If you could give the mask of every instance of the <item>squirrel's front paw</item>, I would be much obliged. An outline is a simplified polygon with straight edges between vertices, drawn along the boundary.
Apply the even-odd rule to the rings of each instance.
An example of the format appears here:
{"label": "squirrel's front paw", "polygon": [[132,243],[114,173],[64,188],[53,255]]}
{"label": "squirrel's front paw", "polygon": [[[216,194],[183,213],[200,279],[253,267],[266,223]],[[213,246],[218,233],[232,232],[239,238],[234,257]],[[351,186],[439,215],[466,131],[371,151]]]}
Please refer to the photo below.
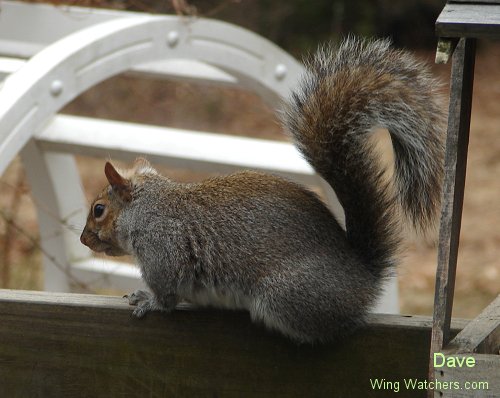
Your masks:
{"label": "squirrel's front paw", "polygon": [[129,305],[137,306],[133,311],[132,315],[138,318],[141,318],[148,312],[159,309],[153,294],[147,291],[142,290],[138,290],[128,295],[122,296],[128,299]]}
{"label": "squirrel's front paw", "polygon": [[160,300],[151,292],[143,290],[138,290],[128,295],[124,295],[123,297],[128,299],[129,304],[137,307],[133,310],[133,315],[138,318],[142,318],[147,312],[156,311],[171,312],[175,307],[178,301],[178,297],[174,294],[165,295],[160,297]]}
{"label": "squirrel's front paw", "polygon": [[123,298],[127,298],[129,303],[129,305],[138,305],[142,302],[147,301],[153,298],[153,294],[147,291],[143,290],[137,290],[132,293],[127,295],[124,295]]}

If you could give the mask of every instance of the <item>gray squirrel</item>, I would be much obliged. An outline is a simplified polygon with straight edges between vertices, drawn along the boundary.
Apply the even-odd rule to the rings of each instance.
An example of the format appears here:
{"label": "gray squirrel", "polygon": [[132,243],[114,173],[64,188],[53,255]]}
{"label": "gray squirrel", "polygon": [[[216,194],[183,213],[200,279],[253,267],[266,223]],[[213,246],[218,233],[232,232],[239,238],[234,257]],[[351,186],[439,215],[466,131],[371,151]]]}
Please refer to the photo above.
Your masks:
{"label": "gray squirrel", "polygon": [[[371,40],[349,37],[337,46],[323,46],[306,65],[307,72],[286,105],[283,114],[284,124],[305,158],[334,189],[345,211],[345,231],[322,201],[313,193],[298,184],[277,176],[248,171],[208,179],[198,183],[179,183],[161,175],[144,159],[138,159],[130,170],[119,171],[108,161],[104,170],[109,184],[94,200],[80,241],[95,251],[114,256],[129,254],[135,257],[149,291],[138,290],[126,296],[135,316],[142,317],[150,311],[172,311],[180,300],[217,307],[248,310],[252,319],[300,343],[335,341],[348,335],[364,323],[368,312],[380,293],[382,282],[394,268],[401,237],[401,219],[404,215],[417,230],[424,231],[432,224],[439,206],[443,168],[443,112],[438,100],[437,85],[426,67],[405,52],[392,49],[388,40]],[[393,182],[386,179],[369,135],[377,127],[388,128],[396,160]]]}

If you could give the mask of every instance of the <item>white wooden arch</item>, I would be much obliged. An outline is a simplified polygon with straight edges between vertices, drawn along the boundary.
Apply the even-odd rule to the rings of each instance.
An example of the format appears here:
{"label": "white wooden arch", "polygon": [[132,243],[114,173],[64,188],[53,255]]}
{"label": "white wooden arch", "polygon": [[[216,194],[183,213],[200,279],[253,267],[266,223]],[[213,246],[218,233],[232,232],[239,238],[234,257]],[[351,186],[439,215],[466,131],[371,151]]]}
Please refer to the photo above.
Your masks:
{"label": "white wooden arch", "polygon": [[193,22],[170,16],[145,16],[108,21],[75,33],[46,48],[32,58],[18,71],[6,79],[0,94],[0,173],[34,133],[45,122],[66,104],[82,92],[107,78],[128,70],[136,65],[167,58],[194,59],[217,67],[236,77],[240,84],[260,93],[267,99],[275,103],[287,96],[291,85],[302,71],[301,66],[290,56],[271,43],[250,32],[226,23],[199,19]]}
{"label": "white wooden arch", "polygon": [[[112,152],[114,157],[128,158],[144,153],[154,161],[169,157],[168,152],[156,151],[164,132],[127,123],[100,122],[97,126],[87,119],[64,116],[55,116],[62,107],[85,90],[110,77],[135,68],[145,68],[154,73],[161,60],[193,60],[215,68],[220,73],[219,80],[237,84],[259,94],[268,102],[277,106],[282,98],[287,96],[291,87],[302,71],[301,65],[289,55],[268,41],[253,33],[226,23],[203,19],[190,20],[172,16],[156,16],[141,14],[130,14],[125,17],[104,21],[75,32],[48,46],[36,54],[19,69],[6,78],[0,90],[0,175],[17,153],[21,154],[37,204],[42,245],[47,255],[44,260],[46,290],[71,290],[71,275],[87,283],[106,267],[116,286],[126,289],[136,286],[137,270],[115,263],[89,261],[90,253],[78,242],[78,235],[67,229],[61,222],[72,225],[84,225],[86,206],[74,157],[66,152],[101,155]],[[297,171],[284,169],[280,171],[280,152],[285,157],[291,155],[287,144],[268,144],[278,162],[257,167],[293,176],[312,175],[310,167],[303,162]],[[191,138],[193,145],[205,136],[209,138],[203,149],[210,154],[209,143],[216,144],[216,138],[201,134]],[[393,286],[390,300],[382,306],[385,312],[397,312]],[[112,131],[124,131],[107,138],[101,133],[108,128]],[[224,161],[207,158],[199,161],[224,165]],[[252,140],[238,143],[238,138],[233,138],[233,145],[252,145]],[[146,134],[147,139],[137,139],[138,134]],[[141,142],[151,143],[140,147]],[[85,127],[90,129],[88,136]]]}

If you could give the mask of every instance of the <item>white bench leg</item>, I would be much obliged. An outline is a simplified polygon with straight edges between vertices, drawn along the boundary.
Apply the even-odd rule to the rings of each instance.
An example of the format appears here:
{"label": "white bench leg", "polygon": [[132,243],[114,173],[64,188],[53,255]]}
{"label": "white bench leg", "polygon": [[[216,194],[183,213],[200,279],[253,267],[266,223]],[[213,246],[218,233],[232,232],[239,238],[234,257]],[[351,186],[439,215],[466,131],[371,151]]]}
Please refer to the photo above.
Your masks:
{"label": "white bench leg", "polygon": [[50,291],[70,292],[73,280],[70,275],[69,264],[76,259],[90,256],[89,252],[79,241],[79,229],[85,225],[85,203],[80,181],[80,177],[73,156],[49,153],[43,153],[38,147],[34,140],[30,140],[20,153],[31,188],[33,197],[36,198],[36,206],[40,231],[40,242],[43,253],[44,277],[44,289]]}

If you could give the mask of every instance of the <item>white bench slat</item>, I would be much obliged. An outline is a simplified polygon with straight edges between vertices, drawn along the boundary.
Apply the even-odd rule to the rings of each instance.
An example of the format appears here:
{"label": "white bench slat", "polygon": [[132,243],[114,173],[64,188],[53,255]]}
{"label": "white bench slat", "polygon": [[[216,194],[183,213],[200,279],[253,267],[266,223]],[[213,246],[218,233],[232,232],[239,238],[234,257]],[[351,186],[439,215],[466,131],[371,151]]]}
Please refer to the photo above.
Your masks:
{"label": "white bench slat", "polygon": [[[96,258],[92,258],[94,257],[74,262],[71,265],[71,274],[79,281],[94,289],[103,288],[120,290],[121,291],[131,292],[137,289],[142,289],[147,288],[141,278],[139,268],[130,264],[111,260]],[[396,278],[392,278],[384,283],[385,294],[381,296],[371,311],[377,313],[399,313],[398,286]]]}
{"label": "white bench slat", "polygon": [[130,264],[111,260],[96,258],[89,258],[71,263],[71,273],[73,277],[83,284],[88,286],[92,289],[104,288],[109,289],[114,289],[124,291],[133,291],[140,288],[145,288],[145,284],[142,281],[139,268]]}
{"label": "white bench slat", "polygon": [[16,72],[18,70],[24,65],[26,61],[18,58],[0,57],[0,80],[2,80],[7,76],[12,73]]}
{"label": "white bench slat", "polygon": [[238,137],[212,133],[191,131],[172,128],[65,115],[58,115],[52,121],[36,138],[40,146],[47,151],[71,153],[105,158],[120,159],[129,161],[139,156],[145,156],[154,163],[165,164],[174,167],[225,172],[230,172],[240,169],[255,169],[283,174],[304,181],[311,182],[311,177],[318,178],[311,167],[301,156],[292,144],[283,142],[243,137]]}
{"label": "white bench slat", "polygon": [[[221,85],[238,86],[238,80],[234,77],[216,68],[206,64],[194,61],[177,59],[146,63],[132,68],[129,74],[137,75],[141,77],[146,76],[151,78],[170,79],[174,80],[210,83]],[[27,61],[21,58],[5,57],[0,56],[0,80],[20,69]]]}
{"label": "white bench slat", "polygon": [[220,85],[240,87],[236,78],[216,68],[209,65],[194,61],[176,59],[164,61],[154,62],[139,65],[131,69],[131,73],[142,77],[145,76],[153,78],[168,79],[183,81],[189,81],[207,83],[212,83]]}

